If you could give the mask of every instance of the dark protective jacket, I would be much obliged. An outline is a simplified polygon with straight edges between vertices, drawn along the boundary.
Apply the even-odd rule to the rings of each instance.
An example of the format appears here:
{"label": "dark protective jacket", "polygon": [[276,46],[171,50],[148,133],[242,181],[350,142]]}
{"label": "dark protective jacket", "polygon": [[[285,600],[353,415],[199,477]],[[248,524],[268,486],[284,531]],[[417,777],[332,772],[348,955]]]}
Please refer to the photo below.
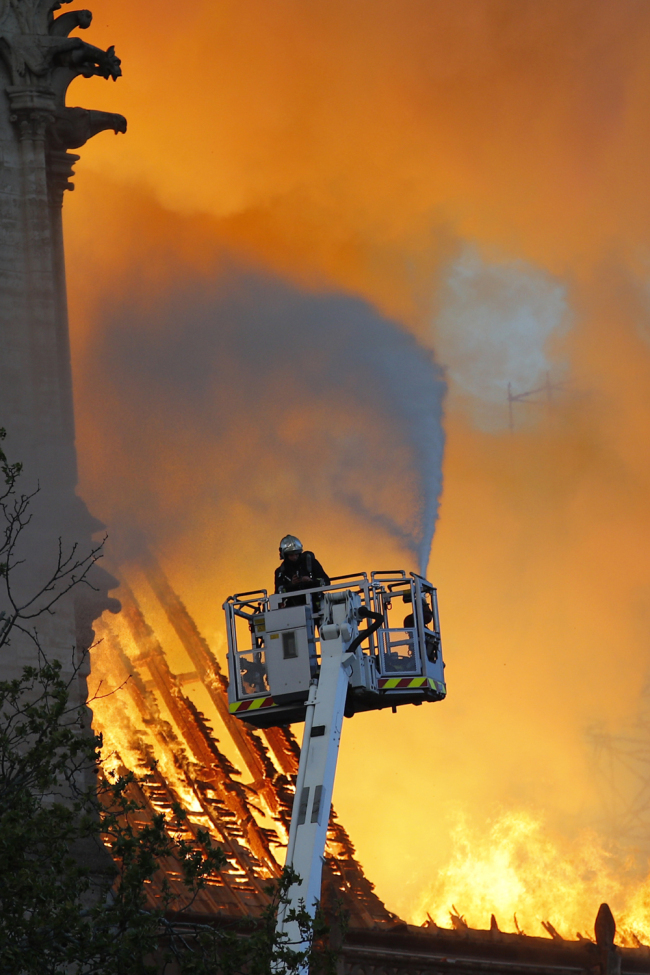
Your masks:
{"label": "dark protective jacket", "polygon": [[[300,554],[299,559],[294,562],[285,558],[275,572],[275,593],[289,593],[329,585],[330,579],[312,552],[306,551]],[[301,581],[301,577],[306,577],[311,581],[305,582]],[[294,575],[298,577],[296,582],[292,582]]]}

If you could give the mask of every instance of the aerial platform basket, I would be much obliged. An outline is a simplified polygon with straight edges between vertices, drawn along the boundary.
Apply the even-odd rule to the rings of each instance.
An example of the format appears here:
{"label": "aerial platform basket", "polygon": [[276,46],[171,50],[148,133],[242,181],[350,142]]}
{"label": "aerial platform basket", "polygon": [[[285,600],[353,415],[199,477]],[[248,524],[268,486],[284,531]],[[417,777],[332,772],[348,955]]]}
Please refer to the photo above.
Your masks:
{"label": "aerial platform basket", "polygon": [[266,728],[305,720],[310,687],[319,679],[323,642],[338,639],[348,662],[349,678],[345,702],[345,716],[358,712],[442,700],[446,694],[436,589],[420,575],[399,570],[339,576],[328,586],[287,594],[268,594],[266,590],[238,594],[228,598],[224,605],[227,620],[230,713],[257,727]]}

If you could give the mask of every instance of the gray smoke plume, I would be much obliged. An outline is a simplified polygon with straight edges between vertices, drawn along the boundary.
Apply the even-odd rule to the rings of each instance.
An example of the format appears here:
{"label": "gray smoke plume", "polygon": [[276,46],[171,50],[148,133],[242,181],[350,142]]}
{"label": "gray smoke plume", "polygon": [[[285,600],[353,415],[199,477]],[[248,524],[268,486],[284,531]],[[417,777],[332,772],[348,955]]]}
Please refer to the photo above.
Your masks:
{"label": "gray smoke plume", "polygon": [[[131,482],[115,489],[116,518],[124,525],[131,524],[155,542],[161,534],[177,533],[202,505],[224,506],[233,496],[255,516],[267,517],[274,507],[289,513],[307,499],[316,511],[337,503],[371,526],[398,539],[414,556],[420,571],[425,573],[437,515],[444,439],[441,421],[445,383],[431,353],[400,327],[357,298],[339,294],[311,293],[249,270],[232,269],[226,285],[198,280],[171,287],[157,301],[136,292],[108,307],[93,356],[102,375],[101,386],[91,395],[112,403],[110,415],[98,400],[96,422],[121,431],[119,449]],[[180,478],[187,503],[170,518],[164,487]]]}
{"label": "gray smoke plume", "polygon": [[556,378],[565,371],[566,365],[558,355],[558,338],[566,331],[571,319],[568,305],[566,284],[535,265],[521,260],[485,261],[474,245],[467,244],[453,265],[449,267],[437,297],[438,312],[433,323],[434,343],[449,376],[451,401],[469,414],[475,426],[482,430],[497,432],[508,424],[506,405],[509,387],[516,394],[539,387],[551,370]]}

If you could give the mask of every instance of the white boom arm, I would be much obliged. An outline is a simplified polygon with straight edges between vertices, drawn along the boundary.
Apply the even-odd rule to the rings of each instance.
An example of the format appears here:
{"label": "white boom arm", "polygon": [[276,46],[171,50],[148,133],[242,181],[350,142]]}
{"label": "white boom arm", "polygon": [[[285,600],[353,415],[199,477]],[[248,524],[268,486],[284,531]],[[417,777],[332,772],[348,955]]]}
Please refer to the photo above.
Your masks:
{"label": "white boom arm", "polygon": [[307,707],[305,725],[290,828],[286,864],[294,869],[302,881],[289,888],[289,903],[278,912],[278,933],[286,933],[293,950],[305,950],[297,922],[285,920],[291,909],[298,909],[302,900],[308,913],[313,917],[321,895],[322,868],[348,684],[355,656],[345,651],[358,631],[349,599],[331,602],[328,615],[331,622],[320,627],[321,663],[319,677],[311,683]]}
{"label": "white boom arm", "polygon": [[[313,919],[320,899],[323,861],[344,714],[409,704],[443,700],[446,694],[436,591],[426,578],[399,570],[341,577],[329,585],[296,594],[269,594],[262,589],[229,597],[225,604],[229,653],[229,712],[258,728],[278,727],[304,720],[305,725],[285,863],[300,877],[288,892],[288,903],[279,907],[277,929],[284,945],[299,951],[306,951],[298,923],[287,918],[302,905]],[[242,647],[238,647],[238,630],[244,621],[250,633]],[[399,602],[410,605],[412,611],[400,622]],[[359,632],[359,620],[368,620],[368,626]]]}

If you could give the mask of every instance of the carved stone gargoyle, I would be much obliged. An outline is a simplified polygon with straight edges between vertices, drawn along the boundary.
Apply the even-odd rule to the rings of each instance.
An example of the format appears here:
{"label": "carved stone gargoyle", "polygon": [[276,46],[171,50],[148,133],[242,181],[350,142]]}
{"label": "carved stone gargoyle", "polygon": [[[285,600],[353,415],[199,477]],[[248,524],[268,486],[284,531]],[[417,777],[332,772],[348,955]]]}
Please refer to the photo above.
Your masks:
{"label": "carved stone gargoyle", "polygon": [[[7,89],[12,119],[22,139],[44,140],[50,155],[80,147],[93,136],[102,131],[126,132],[126,119],[120,115],[76,107],[67,107],[65,103],[68,87],[75,78],[97,76],[115,80],[121,76],[121,63],[112,46],[105,51],[88,43],[78,36],[68,36],[76,29],[86,30],[92,23],[92,13],[85,9],[67,12],[55,17],[54,13],[71,0],[0,0],[0,55],[8,70],[11,82]],[[59,171],[62,163],[58,162],[51,169]]]}
{"label": "carved stone gargoyle", "polygon": [[48,144],[54,149],[64,150],[80,148],[92,137],[102,131],[112,130],[116,133],[126,133],[127,123],[125,117],[118,114],[80,108],[67,107],[56,111],[54,121],[48,126],[47,133]]}

